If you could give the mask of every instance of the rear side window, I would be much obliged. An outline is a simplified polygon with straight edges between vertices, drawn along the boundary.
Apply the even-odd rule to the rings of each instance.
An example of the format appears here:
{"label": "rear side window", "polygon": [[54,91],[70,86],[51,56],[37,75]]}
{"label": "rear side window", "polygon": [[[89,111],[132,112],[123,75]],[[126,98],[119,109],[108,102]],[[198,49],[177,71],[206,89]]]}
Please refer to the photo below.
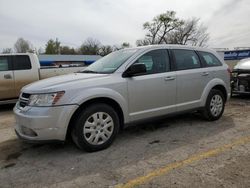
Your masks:
{"label": "rear side window", "polygon": [[13,60],[13,64],[14,70],[26,70],[31,69],[31,64],[29,56],[25,55],[16,55],[18,56],[14,56]]}
{"label": "rear side window", "polygon": [[201,64],[198,56],[195,52],[191,50],[175,49],[176,50],[172,50],[175,58],[176,66],[177,70],[183,70],[199,68],[201,67]]}
{"label": "rear side window", "polygon": [[208,67],[217,66],[221,66],[222,64],[218,59],[217,57],[212,54],[208,52],[199,52],[200,56],[204,59],[205,65]]}
{"label": "rear side window", "polygon": [[0,56],[0,71],[6,71],[11,70],[11,65],[9,61],[9,58],[6,56]]}
{"label": "rear side window", "polygon": [[162,73],[165,72],[170,71],[170,63],[169,58],[168,51],[164,49],[159,49],[161,50],[154,50],[147,53],[141,56],[135,63],[136,64],[145,64],[147,72],[145,73],[148,74]]}

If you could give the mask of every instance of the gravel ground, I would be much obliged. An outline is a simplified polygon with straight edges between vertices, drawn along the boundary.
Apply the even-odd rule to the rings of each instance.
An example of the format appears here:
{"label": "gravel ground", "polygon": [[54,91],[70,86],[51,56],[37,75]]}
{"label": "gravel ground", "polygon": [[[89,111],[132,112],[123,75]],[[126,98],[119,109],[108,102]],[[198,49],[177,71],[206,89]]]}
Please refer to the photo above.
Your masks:
{"label": "gravel ground", "polygon": [[[24,143],[17,139],[13,131],[14,121],[12,110],[13,106],[1,106],[0,113],[0,187],[95,187],[113,187],[124,184],[134,179],[137,183],[137,187],[249,187],[250,183],[250,142],[246,142],[221,152],[217,155],[205,157],[200,160],[196,160],[180,167],[172,169],[165,173],[157,173],[161,170],[157,170],[189,158],[199,153],[204,153],[208,151],[231,143],[238,139],[244,138],[250,136],[250,97],[238,98],[240,97],[234,97],[227,103],[224,115],[221,119],[215,122],[206,122],[196,114],[185,114],[163,120],[158,122],[130,127],[121,132],[112,146],[105,150],[93,153],[88,153],[80,151],[70,142],[63,144],[48,144],[38,145]],[[147,178],[148,174],[155,171],[156,173],[151,179]],[[139,182],[137,177],[145,177],[143,181]]]}

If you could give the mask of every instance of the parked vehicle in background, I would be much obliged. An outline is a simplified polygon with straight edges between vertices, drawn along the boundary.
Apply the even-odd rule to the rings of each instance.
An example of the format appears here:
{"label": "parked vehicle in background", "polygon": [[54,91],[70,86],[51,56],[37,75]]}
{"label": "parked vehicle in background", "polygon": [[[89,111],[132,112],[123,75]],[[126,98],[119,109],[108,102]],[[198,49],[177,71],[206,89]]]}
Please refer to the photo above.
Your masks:
{"label": "parked vehicle in background", "polygon": [[199,110],[207,120],[213,121],[219,119],[223,114],[225,103],[230,96],[230,74],[226,65],[216,52],[207,49],[175,45],[156,45],[125,49],[114,52],[95,62],[79,73],[66,75],[47,79],[34,83],[23,88],[19,100],[15,106],[14,111],[16,118],[16,125],[15,129],[18,136],[23,139],[31,141],[57,140],[64,141],[68,135],[71,135],[76,145],[80,148],[89,151],[97,151],[108,147],[114,140],[120,128],[139,121],[144,121],[149,119],[182,112]]}
{"label": "parked vehicle in background", "polygon": [[232,72],[232,80],[231,82],[232,94],[250,94],[250,58],[246,58],[246,59],[241,60],[237,63]]}
{"label": "parked vehicle in background", "polygon": [[0,104],[11,103],[15,102],[18,97],[20,93],[21,88],[28,84],[32,83],[32,82],[51,77],[64,74],[72,73],[83,69],[83,67],[66,67],[60,68],[56,67],[52,68],[53,67],[41,68],[40,64],[36,54],[30,53],[19,53],[17,54],[0,54]]}

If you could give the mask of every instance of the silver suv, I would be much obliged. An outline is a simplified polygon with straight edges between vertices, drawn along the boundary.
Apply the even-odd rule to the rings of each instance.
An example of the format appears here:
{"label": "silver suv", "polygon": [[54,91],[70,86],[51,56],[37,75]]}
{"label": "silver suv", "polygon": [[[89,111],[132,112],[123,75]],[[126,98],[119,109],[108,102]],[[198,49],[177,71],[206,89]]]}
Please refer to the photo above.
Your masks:
{"label": "silver suv", "polygon": [[64,141],[68,135],[72,136],[73,140],[79,148],[89,151],[96,151],[106,148],[111,145],[120,128],[132,123],[153,118],[186,111],[200,111],[206,119],[211,121],[219,119],[223,114],[225,103],[230,95],[230,74],[228,67],[218,55],[213,51],[206,49],[175,45],[157,45],[119,50],[104,57],[80,72],[72,74],[50,78],[34,83],[23,88],[18,101],[14,109],[16,120],[16,125],[15,129],[18,136],[23,139],[31,141],[42,141],[55,140]]}

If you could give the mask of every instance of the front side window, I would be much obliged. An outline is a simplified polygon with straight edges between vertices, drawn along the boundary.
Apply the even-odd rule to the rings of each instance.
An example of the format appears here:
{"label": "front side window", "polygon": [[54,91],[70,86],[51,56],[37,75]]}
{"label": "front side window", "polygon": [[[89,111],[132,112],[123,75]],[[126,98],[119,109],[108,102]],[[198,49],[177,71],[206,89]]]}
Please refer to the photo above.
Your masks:
{"label": "front side window", "polygon": [[220,61],[212,54],[208,52],[199,52],[200,56],[202,56],[207,67],[217,66],[221,66],[222,65]]}
{"label": "front side window", "polygon": [[170,63],[168,53],[168,51],[164,49],[159,49],[161,50],[154,50],[147,53],[141,56],[135,63],[136,64],[145,64],[147,72],[146,73],[146,74],[150,74],[159,73],[170,71]]}
{"label": "front side window", "polygon": [[201,64],[198,56],[195,52],[191,50],[175,49],[176,50],[172,50],[175,58],[176,66],[177,70],[183,70],[199,68],[201,67]]}
{"label": "front side window", "polygon": [[31,69],[31,64],[29,56],[25,55],[16,55],[18,56],[14,56],[14,59],[13,64],[14,70],[26,70]]}
{"label": "front side window", "polygon": [[11,70],[10,65],[8,61],[8,57],[4,56],[0,56],[0,71],[6,71]]}

